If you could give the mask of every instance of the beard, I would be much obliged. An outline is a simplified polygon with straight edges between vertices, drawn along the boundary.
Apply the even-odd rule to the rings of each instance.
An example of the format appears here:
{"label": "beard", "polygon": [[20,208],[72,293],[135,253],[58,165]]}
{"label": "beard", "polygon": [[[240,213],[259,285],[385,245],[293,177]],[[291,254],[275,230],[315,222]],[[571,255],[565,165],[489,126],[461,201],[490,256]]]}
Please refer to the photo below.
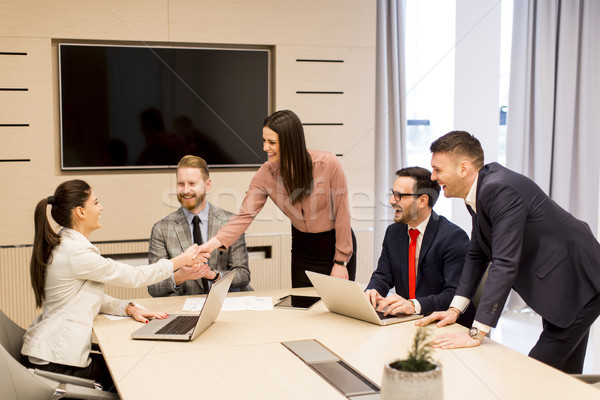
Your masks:
{"label": "beard", "polygon": [[177,198],[180,203],[182,207],[186,208],[189,212],[195,209],[200,205],[201,205],[205,198],[205,194],[195,194],[191,197],[186,199],[182,194],[177,194]]}
{"label": "beard", "polygon": [[[401,223],[406,224],[413,219],[414,219],[415,215],[411,215],[409,209],[402,208],[398,207],[394,207],[395,212],[394,217],[394,222],[397,223]],[[397,212],[400,212],[400,215],[397,214]]]}

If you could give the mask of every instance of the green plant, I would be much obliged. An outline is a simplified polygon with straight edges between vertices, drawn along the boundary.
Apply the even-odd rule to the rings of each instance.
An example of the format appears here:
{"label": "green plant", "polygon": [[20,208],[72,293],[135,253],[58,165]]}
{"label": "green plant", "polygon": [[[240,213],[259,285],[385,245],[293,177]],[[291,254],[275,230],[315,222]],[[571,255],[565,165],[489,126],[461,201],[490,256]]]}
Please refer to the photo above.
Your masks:
{"label": "green plant", "polygon": [[431,340],[429,340],[432,334],[430,330],[426,328],[418,328],[413,340],[412,346],[408,353],[407,358],[403,360],[396,361],[390,364],[392,368],[408,372],[423,372],[430,371],[436,368],[437,364],[433,359],[431,355],[433,350]]}

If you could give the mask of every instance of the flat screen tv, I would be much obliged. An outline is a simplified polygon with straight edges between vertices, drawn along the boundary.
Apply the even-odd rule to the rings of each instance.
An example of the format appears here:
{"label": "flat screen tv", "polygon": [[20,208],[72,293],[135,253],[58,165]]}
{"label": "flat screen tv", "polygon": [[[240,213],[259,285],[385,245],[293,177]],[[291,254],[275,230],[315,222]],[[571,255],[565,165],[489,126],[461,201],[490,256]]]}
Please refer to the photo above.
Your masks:
{"label": "flat screen tv", "polygon": [[262,149],[262,123],[270,110],[270,49],[163,47],[63,44],[58,45],[59,53],[61,151],[61,166],[62,170],[168,168],[175,166],[182,155],[193,154],[203,157],[211,167],[254,167],[267,160]]}

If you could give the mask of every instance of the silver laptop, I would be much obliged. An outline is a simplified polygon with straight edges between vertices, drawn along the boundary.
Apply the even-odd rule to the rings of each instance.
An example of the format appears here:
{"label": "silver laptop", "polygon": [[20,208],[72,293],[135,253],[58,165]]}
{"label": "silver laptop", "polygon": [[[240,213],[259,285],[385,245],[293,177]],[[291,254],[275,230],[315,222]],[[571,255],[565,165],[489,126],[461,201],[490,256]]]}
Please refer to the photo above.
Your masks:
{"label": "silver laptop", "polygon": [[328,309],[332,312],[358,319],[378,325],[386,325],[418,319],[423,315],[415,314],[405,314],[397,316],[383,316],[383,313],[376,311],[371,304],[358,282],[338,278],[310,271],[306,271],[307,275]]}
{"label": "silver laptop", "polygon": [[212,285],[202,309],[199,314],[174,314],[165,319],[154,319],[131,334],[131,338],[137,339],[188,341],[193,340],[210,326],[217,318],[224,302],[235,273],[235,271],[231,271]]}

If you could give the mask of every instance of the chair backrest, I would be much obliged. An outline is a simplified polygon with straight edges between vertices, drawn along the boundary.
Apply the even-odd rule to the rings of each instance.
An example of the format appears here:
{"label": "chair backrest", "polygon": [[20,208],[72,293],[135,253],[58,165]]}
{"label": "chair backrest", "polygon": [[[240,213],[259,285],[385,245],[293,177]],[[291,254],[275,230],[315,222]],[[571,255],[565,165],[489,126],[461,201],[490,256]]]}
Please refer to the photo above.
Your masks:
{"label": "chair backrest", "polygon": [[54,374],[58,377],[45,377],[31,372],[20,363],[22,342],[25,330],[16,324],[0,310],[0,399],[5,400],[42,400],[58,398],[54,395],[61,381],[67,383],[64,396],[68,398],[107,399],[119,399],[116,394],[96,390],[83,386],[78,382],[61,379],[60,374]]}
{"label": "chair backrest", "polygon": [[21,350],[23,338],[25,330],[15,323],[0,309],[0,343],[11,356],[17,360],[19,360],[21,356]]}
{"label": "chair backrest", "polygon": [[0,387],[2,391],[0,398],[8,400],[13,400],[26,399],[30,400],[45,399],[50,399],[59,383],[42,378],[31,373],[5,349],[4,344],[0,348]]}

